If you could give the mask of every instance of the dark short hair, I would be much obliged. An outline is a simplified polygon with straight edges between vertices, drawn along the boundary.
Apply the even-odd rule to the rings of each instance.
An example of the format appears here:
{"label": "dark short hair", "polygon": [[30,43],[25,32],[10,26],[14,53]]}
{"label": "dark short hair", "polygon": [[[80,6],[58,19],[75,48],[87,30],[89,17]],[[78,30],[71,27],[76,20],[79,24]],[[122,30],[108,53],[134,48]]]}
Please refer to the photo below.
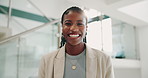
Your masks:
{"label": "dark short hair", "polygon": [[[74,6],[69,8],[62,14],[61,23],[62,24],[63,24],[64,16],[65,15],[66,15],[71,11],[84,14],[84,12],[81,8]],[[87,25],[87,17],[85,15],[86,23]]]}

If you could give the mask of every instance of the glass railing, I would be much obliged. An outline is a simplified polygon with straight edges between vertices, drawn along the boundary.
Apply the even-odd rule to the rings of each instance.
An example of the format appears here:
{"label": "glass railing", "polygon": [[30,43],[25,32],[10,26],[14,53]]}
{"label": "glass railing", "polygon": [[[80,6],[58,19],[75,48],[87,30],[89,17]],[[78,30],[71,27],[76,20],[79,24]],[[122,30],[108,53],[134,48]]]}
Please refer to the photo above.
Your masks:
{"label": "glass railing", "polygon": [[[58,48],[59,38],[57,34],[58,34],[60,30],[58,26],[59,26],[58,23],[59,21],[52,18],[47,18],[38,7],[31,2],[31,0],[0,0],[0,73],[0,78],[37,78],[38,69],[39,63],[41,56],[54,50]],[[3,29],[7,30],[10,29],[9,34],[5,38],[1,39],[1,36],[6,35],[2,33],[7,33],[9,32],[2,32],[1,30],[5,30]],[[9,7],[11,10],[11,14],[10,19],[8,19],[9,17]],[[53,22],[56,21],[58,22]],[[9,22],[9,27],[8,25]]]}
{"label": "glass railing", "polygon": [[56,35],[58,32],[58,26],[56,25],[48,25],[34,32],[28,33],[30,34],[23,35],[19,37],[12,40],[6,41],[8,42],[2,43],[0,45],[0,78],[36,78],[37,76],[38,71],[39,61],[42,55],[45,55],[43,54],[48,53],[58,48],[58,37]]}
{"label": "glass railing", "polygon": [[18,44],[18,40],[16,39],[14,40],[12,40],[6,43],[0,45],[0,78],[17,78],[16,75],[17,77],[17,72],[16,74],[18,67],[17,68],[18,65],[18,58],[17,60],[18,56],[17,58],[18,54],[18,50],[17,46]]}

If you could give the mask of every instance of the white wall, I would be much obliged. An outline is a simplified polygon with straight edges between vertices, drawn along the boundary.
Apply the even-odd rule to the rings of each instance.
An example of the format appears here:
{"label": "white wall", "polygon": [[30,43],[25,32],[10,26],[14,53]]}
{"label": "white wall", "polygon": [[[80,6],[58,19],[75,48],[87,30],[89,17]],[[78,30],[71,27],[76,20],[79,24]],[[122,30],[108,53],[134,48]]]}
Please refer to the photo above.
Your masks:
{"label": "white wall", "polygon": [[113,70],[115,71],[115,78],[140,78],[140,69],[136,69],[124,68],[125,69],[119,68],[121,69],[117,69]]}
{"label": "white wall", "polygon": [[138,60],[122,59],[114,59],[112,60],[114,68],[115,78],[141,78],[140,75],[141,77],[141,73],[140,69],[141,71],[140,66],[140,61]]}
{"label": "white wall", "polygon": [[139,32],[137,32],[139,44],[139,48],[141,60],[141,72],[142,78],[148,78],[148,26],[144,27],[137,28],[137,31]]}

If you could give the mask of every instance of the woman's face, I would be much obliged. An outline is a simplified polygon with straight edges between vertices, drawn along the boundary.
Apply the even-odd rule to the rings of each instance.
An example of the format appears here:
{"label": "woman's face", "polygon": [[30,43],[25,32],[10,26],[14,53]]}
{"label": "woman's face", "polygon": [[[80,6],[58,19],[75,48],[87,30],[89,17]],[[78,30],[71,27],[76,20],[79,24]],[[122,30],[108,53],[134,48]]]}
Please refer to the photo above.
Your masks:
{"label": "woman's face", "polygon": [[85,37],[87,27],[86,24],[86,19],[84,15],[84,14],[76,12],[71,11],[66,15],[64,15],[63,24],[62,25],[62,29],[63,35],[67,42],[67,44],[74,45],[75,45],[79,44],[83,42],[83,38]]}

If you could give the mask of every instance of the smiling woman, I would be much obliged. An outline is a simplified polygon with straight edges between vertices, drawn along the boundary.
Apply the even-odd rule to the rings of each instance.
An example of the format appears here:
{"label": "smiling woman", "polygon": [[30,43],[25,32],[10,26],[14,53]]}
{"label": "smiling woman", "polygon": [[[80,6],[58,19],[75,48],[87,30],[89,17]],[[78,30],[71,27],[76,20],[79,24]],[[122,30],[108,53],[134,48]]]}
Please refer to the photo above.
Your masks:
{"label": "smiling woman", "polygon": [[82,41],[85,36],[86,32],[86,27],[87,29],[86,22],[84,15],[81,13],[74,12],[70,12],[66,15],[64,15],[64,18],[62,26],[62,30],[64,38],[67,40],[67,46],[70,45],[84,44],[83,41]]}
{"label": "smiling woman", "polygon": [[82,10],[78,7],[70,7],[64,12],[61,19],[62,27],[62,39],[61,43],[62,43],[61,48],[57,50],[42,57],[41,64],[39,70],[39,78],[114,78],[113,68],[112,65],[110,57],[104,53],[96,49],[90,47],[84,42],[83,41],[85,38],[87,30],[87,19],[85,15],[83,10]]}
{"label": "smiling woman", "polygon": [[[71,45],[75,45],[77,44],[83,40],[85,36],[87,27],[87,19],[83,11],[79,8],[70,8],[66,10],[63,14],[61,19],[62,27],[62,32],[63,32],[62,34],[69,44],[70,43]],[[75,40],[79,40],[78,43],[75,43]],[[72,40],[67,40],[67,39],[71,39]]]}

